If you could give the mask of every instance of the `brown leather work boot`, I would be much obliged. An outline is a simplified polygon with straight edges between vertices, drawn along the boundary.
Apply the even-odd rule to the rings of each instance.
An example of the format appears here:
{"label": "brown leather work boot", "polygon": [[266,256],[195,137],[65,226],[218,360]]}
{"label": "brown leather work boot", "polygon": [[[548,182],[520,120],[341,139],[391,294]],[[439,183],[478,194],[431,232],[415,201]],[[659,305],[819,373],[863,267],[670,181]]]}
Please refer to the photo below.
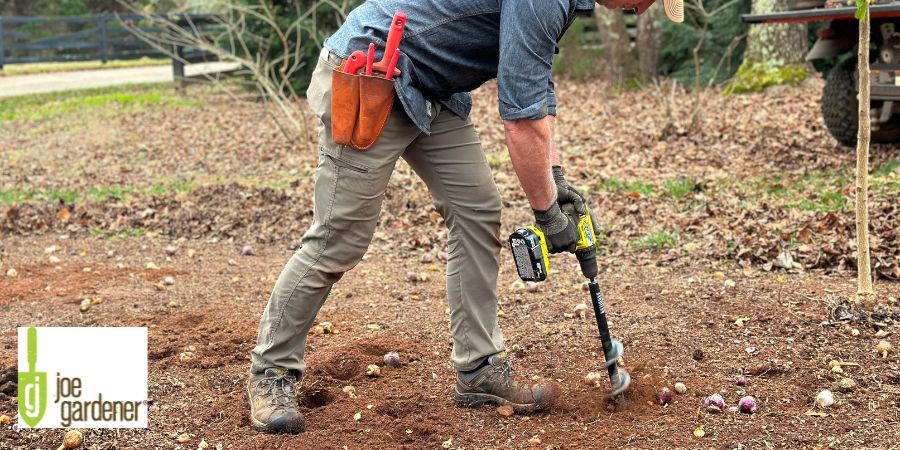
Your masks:
{"label": "brown leather work boot", "polygon": [[273,433],[289,433],[296,434],[303,431],[304,425],[303,418],[297,408],[294,386],[297,378],[287,370],[280,368],[271,368],[265,370],[264,374],[252,376],[248,382],[247,391],[250,408],[250,421],[257,430]]}
{"label": "brown leather work boot", "polygon": [[474,372],[457,372],[457,378],[456,389],[454,397],[458,405],[469,406],[477,406],[490,403],[501,405],[511,405],[516,412],[523,413],[546,410],[552,406],[558,396],[558,389],[555,385],[548,383],[537,383],[532,385],[514,380],[513,375],[514,369],[511,361],[500,354],[489,357],[488,365]]}

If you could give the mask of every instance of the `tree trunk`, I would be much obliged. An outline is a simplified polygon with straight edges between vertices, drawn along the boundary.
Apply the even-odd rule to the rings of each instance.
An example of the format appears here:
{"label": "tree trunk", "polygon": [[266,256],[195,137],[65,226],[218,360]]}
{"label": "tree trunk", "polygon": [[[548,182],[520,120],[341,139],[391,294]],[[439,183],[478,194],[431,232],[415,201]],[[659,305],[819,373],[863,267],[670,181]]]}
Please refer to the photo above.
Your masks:
{"label": "tree trunk", "polygon": [[[751,24],[743,62],[733,79],[728,91],[736,93],[758,91],[772,85],[801,82],[805,78],[809,67],[805,60],[808,36],[806,24],[767,24]],[[769,13],[787,10],[787,0],[752,0],[752,13]]]}
{"label": "tree trunk", "polygon": [[638,72],[642,81],[651,81],[657,79],[659,72],[659,68],[662,30],[663,24],[663,7],[657,2],[650,6],[648,10],[638,17],[637,45],[638,55]]}
{"label": "tree trunk", "polygon": [[[761,62],[778,66],[793,64],[805,64],[804,58],[807,50],[807,27],[805,23],[799,24],[767,24],[751,25],[748,37],[748,46],[744,57],[745,61]],[[752,14],[767,13],[784,11],[788,9],[786,0],[752,0]]]}
{"label": "tree trunk", "polygon": [[595,13],[600,38],[603,48],[604,62],[609,72],[609,79],[614,86],[620,86],[635,76],[637,63],[635,56],[631,49],[630,40],[625,23],[623,11],[618,9],[610,10],[603,8],[596,8]]}
{"label": "tree trunk", "polygon": [[855,202],[856,218],[858,282],[858,296],[863,297],[874,297],[870,262],[870,255],[868,231],[868,166],[870,134],[870,81],[869,58],[870,23],[868,6],[865,6],[865,15],[859,22],[858,71],[858,121],[856,198]]}

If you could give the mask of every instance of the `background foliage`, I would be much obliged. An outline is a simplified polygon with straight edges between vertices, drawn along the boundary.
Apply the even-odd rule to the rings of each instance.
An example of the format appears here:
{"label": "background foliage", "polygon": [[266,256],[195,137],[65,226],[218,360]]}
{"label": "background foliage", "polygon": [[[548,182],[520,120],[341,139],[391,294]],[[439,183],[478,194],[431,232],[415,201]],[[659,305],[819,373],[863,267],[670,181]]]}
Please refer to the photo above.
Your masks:
{"label": "background foliage", "polygon": [[[731,77],[741,64],[746,44],[745,38],[728,57],[726,51],[734,39],[747,34],[748,26],[740,21],[740,15],[750,12],[751,0],[740,0],[712,18],[701,51],[701,82],[705,85],[713,75],[717,65],[725,58],[720,70],[715,76],[715,83],[724,81]],[[692,84],[694,75],[693,56],[692,52],[700,37],[701,29],[693,25],[695,21],[702,25],[701,18],[694,11],[685,8],[685,23],[677,24],[667,20],[665,23],[661,49],[661,74],[675,77],[682,83],[688,85]],[[707,12],[726,4],[730,0],[708,0],[704,2]]]}
{"label": "background foliage", "polygon": [[[274,11],[282,28],[287,29],[298,17],[298,12],[316,8],[315,15],[302,20],[297,28],[298,32],[287,37],[292,46],[299,46],[299,54],[306,61],[314,61],[325,38],[338,27],[347,13],[365,0],[348,0],[329,2],[310,0],[227,0],[250,6],[266,5]],[[728,55],[728,49],[733,40],[746,35],[748,26],[740,21],[740,15],[750,12],[751,0],[739,0],[712,19],[701,49],[701,82],[705,85],[714,75],[717,84],[730,78],[740,66],[746,45],[745,37]],[[693,50],[701,35],[701,18],[693,11],[686,9],[686,21],[680,25],[665,20],[661,42],[660,75],[675,77],[683,84],[692,86],[694,77]],[[581,79],[602,75],[603,65],[596,63],[601,60],[602,50],[597,44],[595,18],[581,18],[572,26],[560,44],[561,51],[554,64],[556,72],[577,79]],[[0,15],[69,15],[127,11],[118,0],[0,0]],[[249,50],[273,59],[284,52],[283,44],[263,21],[247,18],[248,32],[254,35]],[[215,12],[224,0],[136,0],[147,11],[167,11]],[[298,73],[293,83],[298,92],[303,91],[314,65],[310,63]],[[707,0],[703,3],[709,12],[725,4],[730,0]],[[816,70],[825,71],[834,65],[834,61],[815,61]],[[810,44],[815,40],[815,32],[824,24],[811,24],[810,29]]]}
{"label": "background foliage", "polygon": [[[266,6],[272,10],[281,30],[295,30],[285,35],[291,49],[296,48],[301,60],[306,62],[305,66],[298,70],[291,82],[296,93],[305,92],[319,52],[325,39],[337,29],[351,10],[365,0],[345,0],[341,2],[325,2],[313,0],[301,0],[298,6],[294,0],[237,0],[248,6]],[[271,26],[263,21],[247,16],[247,33],[254,37],[246,40],[250,53],[265,58],[275,59],[284,54],[284,44],[275,33],[271,33]],[[315,7],[315,13],[304,18],[299,17],[309,10]]]}

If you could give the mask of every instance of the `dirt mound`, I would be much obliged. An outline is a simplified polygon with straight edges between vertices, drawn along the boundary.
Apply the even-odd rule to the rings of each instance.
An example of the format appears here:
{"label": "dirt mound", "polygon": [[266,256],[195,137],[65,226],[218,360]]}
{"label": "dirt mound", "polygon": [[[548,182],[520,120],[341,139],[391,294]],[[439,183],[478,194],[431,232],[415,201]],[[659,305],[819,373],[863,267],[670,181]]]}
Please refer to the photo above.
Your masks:
{"label": "dirt mound", "polygon": [[[343,381],[366,377],[367,365],[374,364],[381,367],[381,376],[391,376],[395,371],[402,370],[404,366],[419,361],[421,354],[418,350],[419,344],[413,341],[383,337],[356,341],[349,345],[344,345],[328,349],[309,355],[309,376],[324,376]],[[401,354],[401,366],[397,368],[386,367],[384,361],[384,355],[392,350]]]}

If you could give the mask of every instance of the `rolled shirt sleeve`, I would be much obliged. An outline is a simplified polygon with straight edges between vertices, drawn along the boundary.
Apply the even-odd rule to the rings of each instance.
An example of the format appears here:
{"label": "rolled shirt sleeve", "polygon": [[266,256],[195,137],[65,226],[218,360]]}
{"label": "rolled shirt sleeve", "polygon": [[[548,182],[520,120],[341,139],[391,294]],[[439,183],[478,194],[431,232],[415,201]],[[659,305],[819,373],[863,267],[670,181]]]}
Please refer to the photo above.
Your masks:
{"label": "rolled shirt sleeve", "polygon": [[552,78],[549,80],[547,96],[548,106],[547,110],[548,114],[555,117],[557,114],[556,109],[557,105],[557,101],[555,93],[555,87]]}
{"label": "rolled shirt sleeve", "polygon": [[538,1],[504,0],[501,7],[500,40],[500,52],[498,74],[499,111],[503,120],[537,119],[556,114],[556,100],[551,75],[552,60],[557,43],[565,28],[569,17],[569,0],[546,0]]}

